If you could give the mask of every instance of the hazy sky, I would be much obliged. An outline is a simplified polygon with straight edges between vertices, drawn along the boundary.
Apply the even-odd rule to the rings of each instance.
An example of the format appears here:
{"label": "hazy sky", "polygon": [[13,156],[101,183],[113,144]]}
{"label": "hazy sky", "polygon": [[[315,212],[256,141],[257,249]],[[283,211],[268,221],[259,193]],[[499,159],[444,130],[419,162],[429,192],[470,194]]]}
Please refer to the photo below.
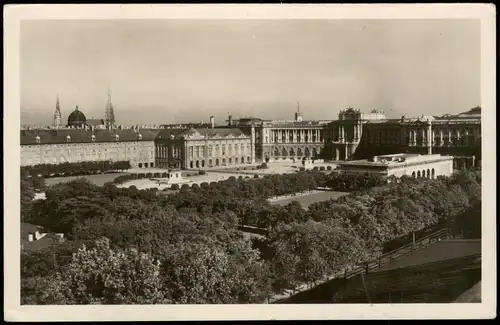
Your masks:
{"label": "hazy sky", "polygon": [[111,89],[117,122],[125,124],[146,123],[168,123],[205,120],[212,114],[219,121],[227,118],[229,112],[234,116],[251,116],[274,119],[291,119],[299,101],[305,119],[336,119],[340,109],[350,106],[366,111],[374,108],[384,110],[389,116],[458,113],[480,104],[480,20],[266,20],[211,20],[43,20],[21,22],[21,118],[23,123],[51,123],[58,93],[64,120],[77,104],[88,118],[103,117],[108,85]]}

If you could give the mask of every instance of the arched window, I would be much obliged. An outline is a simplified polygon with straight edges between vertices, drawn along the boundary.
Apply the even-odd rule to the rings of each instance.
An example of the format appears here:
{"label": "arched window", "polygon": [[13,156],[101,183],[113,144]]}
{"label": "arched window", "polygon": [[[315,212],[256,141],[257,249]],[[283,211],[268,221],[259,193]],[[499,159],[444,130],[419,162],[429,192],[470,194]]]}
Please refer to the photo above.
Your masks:
{"label": "arched window", "polygon": [[429,178],[431,178],[430,169],[427,169],[427,173],[426,174],[427,178],[431,179]]}
{"label": "arched window", "polygon": [[435,179],[435,170],[433,167],[431,170],[431,178],[434,179]]}
{"label": "arched window", "polygon": [[193,161],[190,161],[190,168],[193,168]]}
{"label": "arched window", "polygon": [[419,170],[417,173],[417,178],[421,178],[421,173]]}
{"label": "arched window", "polygon": [[412,177],[415,178],[416,176],[415,171],[412,172]]}
{"label": "arched window", "polygon": [[216,159],[215,164],[217,166],[219,166],[219,159]]}

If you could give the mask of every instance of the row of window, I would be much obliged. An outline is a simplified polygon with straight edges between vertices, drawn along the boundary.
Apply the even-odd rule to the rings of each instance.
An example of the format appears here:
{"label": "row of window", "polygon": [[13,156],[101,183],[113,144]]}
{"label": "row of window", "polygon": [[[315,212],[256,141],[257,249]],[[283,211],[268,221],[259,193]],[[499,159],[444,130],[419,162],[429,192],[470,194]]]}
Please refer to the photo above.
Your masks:
{"label": "row of window", "polygon": [[[103,143],[84,143],[62,144],[53,144],[31,145],[26,145],[21,147],[24,148],[32,149],[47,148],[57,148],[64,147],[66,148],[83,147],[108,146],[111,147],[122,147],[124,146],[131,147],[131,144],[126,142],[114,143],[105,142]],[[145,144],[139,145],[135,142],[132,142],[139,148],[145,147]],[[148,147],[152,147],[153,146],[152,142]]]}
{"label": "row of window", "polygon": [[[210,159],[206,162],[206,160],[202,160],[190,161],[188,164],[188,168],[195,168],[214,167],[231,165],[236,164],[245,164],[245,157],[240,157],[236,158],[228,158],[226,161],[226,158],[222,158]],[[246,157],[246,163],[251,163],[251,157]]]}

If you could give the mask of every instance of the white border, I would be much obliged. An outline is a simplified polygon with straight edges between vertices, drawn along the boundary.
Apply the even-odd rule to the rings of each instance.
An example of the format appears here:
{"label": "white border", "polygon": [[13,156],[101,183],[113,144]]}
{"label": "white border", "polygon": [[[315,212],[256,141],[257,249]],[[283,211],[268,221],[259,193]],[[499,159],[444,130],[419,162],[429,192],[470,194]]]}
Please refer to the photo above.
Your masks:
{"label": "white border", "polygon": [[[495,84],[495,32],[496,14],[494,4],[480,4],[324,5],[255,5],[9,5],[4,7],[4,171],[4,255],[5,319],[12,321],[129,320],[196,320],[309,319],[431,319],[494,318],[496,309],[496,228],[495,191],[496,187],[495,120],[496,109]],[[19,168],[20,164],[19,133],[20,118],[19,53],[20,20],[27,19],[371,19],[446,19],[469,18],[481,20],[481,89],[483,156],[482,162],[483,174],[483,224],[482,257],[483,261],[482,304],[429,304],[369,305],[365,304],[347,305],[180,305],[158,306],[20,306],[19,201]]]}

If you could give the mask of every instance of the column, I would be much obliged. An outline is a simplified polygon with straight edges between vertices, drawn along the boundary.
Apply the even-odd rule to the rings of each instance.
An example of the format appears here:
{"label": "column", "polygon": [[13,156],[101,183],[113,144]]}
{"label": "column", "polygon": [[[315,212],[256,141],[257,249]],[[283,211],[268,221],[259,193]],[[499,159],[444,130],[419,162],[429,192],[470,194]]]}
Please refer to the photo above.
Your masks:
{"label": "column", "polygon": [[456,132],[457,136],[457,146],[460,146],[461,144],[460,140],[461,138],[461,133],[459,129],[458,128]]}
{"label": "column", "polygon": [[448,146],[452,146],[452,133],[450,129],[448,132]]}
{"label": "column", "polygon": [[341,139],[341,126],[338,126],[337,130],[338,134],[338,138],[337,136],[339,143]]}
{"label": "column", "polygon": [[444,136],[443,130],[440,130],[440,146],[443,146],[444,144],[444,140],[443,136]]}

